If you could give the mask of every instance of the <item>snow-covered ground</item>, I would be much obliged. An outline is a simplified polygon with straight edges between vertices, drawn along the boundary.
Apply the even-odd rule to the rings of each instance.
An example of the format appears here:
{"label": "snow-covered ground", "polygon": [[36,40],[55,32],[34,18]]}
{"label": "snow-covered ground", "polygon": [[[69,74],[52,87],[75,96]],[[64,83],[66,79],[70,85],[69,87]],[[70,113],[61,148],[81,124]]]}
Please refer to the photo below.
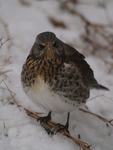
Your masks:
{"label": "snow-covered ground", "polygon": [[[19,105],[21,105],[34,111],[41,112],[42,110],[33,104],[24,93],[21,84],[20,79],[21,67],[29,53],[31,47],[35,39],[36,35],[44,31],[51,31],[55,32],[58,37],[62,40],[66,42],[72,43],[73,41],[80,42],[79,34],[83,32],[80,20],[72,15],[71,15],[65,11],[62,11],[59,7],[59,2],[54,0],[45,0],[39,1],[33,0],[32,2],[29,0],[31,4],[30,6],[24,6],[17,0],[0,0],[0,16],[8,25],[9,30],[14,43],[9,50],[6,46],[10,43],[8,42],[1,47],[0,52],[0,65],[4,65],[9,57],[10,64],[5,67],[3,71],[8,70],[12,70],[7,73],[7,77],[1,76],[0,79],[0,150],[59,150],[70,150],[79,150],[80,148],[74,143],[66,137],[59,134],[52,136],[48,135],[46,132],[35,119],[29,117],[23,109],[19,110],[17,106],[9,104],[8,100],[12,99],[10,91],[6,90],[7,88],[5,84],[6,83],[11,91],[16,94],[15,99]],[[88,143],[92,145],[91,148],[93,150],[113,150],[113,126],[106,127],[105,123],[97,118],[89,114],[86,114],[77,110],[71,113],[70,124],[70,132],[76,139],[80,133],[81,137],[81,140]],[[102,91],[92,90],[90,99],[87,101],[87,105],[90,111],[94,112],[108,119],[113,119],[113,74],[108,74],[106,66],[102,61],[98,59],[94,56],[88,55],[86,59],[94,71],[96,79],[103,85],[104,85],[110,89],[110,91]],[[102,7],[97,7],[99,6],[95,4],[97,0],[93,0],[91,5],[81,5],[77,7],[84,15],[94,22],[107,23],[107,19],[105,11]],[[48,21],[48,16],[52,16],[56,18],[64,21],[68,27],[68,29],[56,28]],[[66,119],[66,114],[53,114],[52,119],[57,122],[65,123]],[[112,18],[113,10],[113,1],[111,0],[106,1],[107,11],[111,19],[112,24],[113,22]],[[0,37],[6,37],[6,33],[4,27],[0,22]],[[2,81],[5,77],[5,83]]]}

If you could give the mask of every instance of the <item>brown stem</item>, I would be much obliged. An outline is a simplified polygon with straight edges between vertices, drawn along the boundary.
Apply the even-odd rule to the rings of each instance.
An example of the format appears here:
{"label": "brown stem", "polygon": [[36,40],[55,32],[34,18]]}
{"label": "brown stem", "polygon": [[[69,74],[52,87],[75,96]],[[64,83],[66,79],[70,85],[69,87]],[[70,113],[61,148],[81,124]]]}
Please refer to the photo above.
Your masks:
{"label": "brown stem", "polygon": [[[85,110],[81,108],[79,108],[80,111],[90,114],[97,117],[103,121],[106,122],[107,126],[109,123],[112,127],[113,125],[113,124],[112,122],[111,124],[112,120],[109,120],[99,115],[94,113],[87,110]],[[107,123],[108,123],[108,124],[107,125]]]}
{"label": "brown stem", "polygon": [[[88,145],[88,144],[77,139],[76,139],[69,134],[68,132],[64,131],[60,131],[61,134],[68,137],[69,138],[73,141],[84,150],[91,150],[90,145]],[[24,108],[28,115],[36,119],[37,119],[41,116],[39,114],[31,111],[25,108]],[[59,128],[60,127],[56,126],[56,123],[52,121],[48,121],[47,124],[49,126],[53,128],[57,131]]]}

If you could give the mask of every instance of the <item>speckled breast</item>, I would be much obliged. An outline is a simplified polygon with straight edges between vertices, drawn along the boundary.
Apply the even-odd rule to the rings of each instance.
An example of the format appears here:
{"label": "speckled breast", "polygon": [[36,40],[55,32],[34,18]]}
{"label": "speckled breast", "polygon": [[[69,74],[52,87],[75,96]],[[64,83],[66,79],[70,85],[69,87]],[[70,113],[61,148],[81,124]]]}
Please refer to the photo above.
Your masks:
{"label": "speckled breast", "polygon": [[34,84],[38,77],[39,75],[44,81],[44,82],[48,84],[51,90],[58,94],[58,95],[62,96],[66,98],[70,101],[76,101],[78,104],[85,103],[87,98],[89,97],[89,89],[83,81],[81,76],[75,64],[67,64],[62,62],[61,59],[55,59],[55,61],[48,59],[44,60],[44,59],[35,60],[33,59],[29,56],[26,62],[23,66],[21,77],[23,87],[30,87]]}
{"label": "speckled breast", "polygon": [[64,63],[59,69],[57,74],[54,79],[51,80],[51,82],[49,82],[49,84],[53,91],[58,94],[62,96],[62,95],[67,98],[71,101],[75,101],[79,104],[87,102],[86,101],[89,97],[89,90],[88,86],[86,86],[82,79],[82,78],[76,66],[72,64],[68,64]]}

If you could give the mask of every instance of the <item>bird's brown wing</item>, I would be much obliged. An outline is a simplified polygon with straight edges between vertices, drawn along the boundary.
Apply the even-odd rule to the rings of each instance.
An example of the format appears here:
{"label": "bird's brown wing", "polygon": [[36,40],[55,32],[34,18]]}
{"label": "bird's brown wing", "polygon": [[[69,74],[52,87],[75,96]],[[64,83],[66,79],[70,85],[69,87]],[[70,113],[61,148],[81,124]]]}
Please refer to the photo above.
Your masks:
{"label": "bird's brown wing", "polygon": [[67,44],[64,44],[65,58],[65,62],[68,63],[72,63],[76,64],[77,67],[80,72],[84,82],[90,87],[93,87],[98,88],[99,85],[94,77],[94,75],[93,71],[85,60],[85,56],[80,53],[75,49]]}

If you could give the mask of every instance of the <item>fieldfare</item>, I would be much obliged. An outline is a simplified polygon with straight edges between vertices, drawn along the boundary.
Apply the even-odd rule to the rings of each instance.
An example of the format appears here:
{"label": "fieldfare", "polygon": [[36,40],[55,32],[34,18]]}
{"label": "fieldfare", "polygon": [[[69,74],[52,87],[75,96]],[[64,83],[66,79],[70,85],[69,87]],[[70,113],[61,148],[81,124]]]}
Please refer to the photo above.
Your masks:
{"label": "fieldfare", "polygon": [[85,104],[87,99],[89,98],[90,93],[90,89],[94,88],[99,89],[108,90],[107,88],[99,84],[94,77],[94,75],[93,71],[85,60],[85,59],[84,55],[80,53],[75,49],[74,48],[58,39],[54,33],[50,32],[44,32],[39,34],[36,38],[35,42],[31,49],[26,61],[25,62],[22,69],[21,78],[23,88],[26,94],[36,105],[41,106],[46,109],[49,113],[48,112],[48,116],[40,118],[40,121],[48,121],[48,119],[51,119],[51,112],[56,112],[60,113],[64,112],[68,112],[68,115],[66,125],[61,127],[62,129],[66,129],[68,132],[69,120],[69,113],[83,104]]}

